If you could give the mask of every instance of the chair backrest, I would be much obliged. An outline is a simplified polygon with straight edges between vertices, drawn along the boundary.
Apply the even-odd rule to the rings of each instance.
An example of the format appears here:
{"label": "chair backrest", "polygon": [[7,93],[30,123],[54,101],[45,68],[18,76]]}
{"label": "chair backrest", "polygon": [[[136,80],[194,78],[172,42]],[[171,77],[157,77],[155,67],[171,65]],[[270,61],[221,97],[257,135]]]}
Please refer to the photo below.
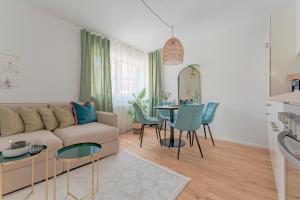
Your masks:
{"label": "chair backrest", "polygon": [[179,107],[175,124],[175,128],[182,131],[191,131],[199,129],[202,123],[202,115],[205,104],[181,104]]}
{"label": "chair backrest", "polygon": [[214,119],[216,110],[219,104],[220,103],[210,102],[206,105],[202,118],[203,122],[207,123],[207,124],[211,123]]}
{"label": "chair backrest", "polygon": [[193,99],[189,99],[185,100],[179,100],[179,104],[193,104],[194,103]]}
{"label": "chair backrest", "polygon": [[[170,117],[170,111],[168,110],[163,109],[159,109],[158,111],[159,113],[159,117],[163,118],[166,117]],[[174,103],[169,101],[167,102],[161,102],[160,101],[159,106],[169,106],[173,104]]]}
{"label": "chair backrest", "polygon": [[139,106],[137,105],[139,104],[133,103],[133,107],[138,119],[141,123],[145,123],[146,119],[143,112]]}

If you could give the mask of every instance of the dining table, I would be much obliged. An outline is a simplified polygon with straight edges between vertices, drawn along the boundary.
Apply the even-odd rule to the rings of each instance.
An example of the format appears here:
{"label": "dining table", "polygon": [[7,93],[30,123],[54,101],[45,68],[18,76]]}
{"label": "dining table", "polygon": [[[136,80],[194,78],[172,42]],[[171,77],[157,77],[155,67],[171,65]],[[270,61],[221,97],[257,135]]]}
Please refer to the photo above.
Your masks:
{"label": "dining table", "polygon": [[[174,135],[174,127],[170,126],[170,137],[168,138],[161,139],[161,144],[168,147],[178,147],[179,145],[179,139],[175,138]],[[175,110],[176,110],[180,107],[177,105],[164,105],[160,106],[156,106],[155,109],[158,110],[168,110],[170,113],[170,123],[174,123],[175,121],[174,116]],[[183,141],[181,141],[180,145],[181,147],[185,145],[185,142]]]}

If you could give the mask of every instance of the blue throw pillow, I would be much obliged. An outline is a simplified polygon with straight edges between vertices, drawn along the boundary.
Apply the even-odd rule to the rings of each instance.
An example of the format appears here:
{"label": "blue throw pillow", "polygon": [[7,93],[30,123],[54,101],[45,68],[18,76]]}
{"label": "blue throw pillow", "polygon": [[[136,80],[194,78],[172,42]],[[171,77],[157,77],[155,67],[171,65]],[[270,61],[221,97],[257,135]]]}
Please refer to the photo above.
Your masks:
{"label": "blue throw pillow", "polygon": [[95,122],[96,120],[96,114],[93,105],[92,106],[91,102],[87,102],[84,104],[83,105],[79,103],[75,102],[71,102],[72,105],[74,110],[76,121],[77,119],[78,124],[83,125],[81,124],[86,124],[91,122]]}

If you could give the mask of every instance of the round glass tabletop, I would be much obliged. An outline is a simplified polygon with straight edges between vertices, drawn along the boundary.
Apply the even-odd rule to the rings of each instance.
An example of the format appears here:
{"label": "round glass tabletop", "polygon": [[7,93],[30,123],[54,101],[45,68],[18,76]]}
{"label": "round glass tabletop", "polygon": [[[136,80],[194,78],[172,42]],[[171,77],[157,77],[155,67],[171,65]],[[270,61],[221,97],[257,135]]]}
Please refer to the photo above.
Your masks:
{"label": "round glass tabletop", "polygon": [[75,144],[68,146],[64,147],[58,150],[56,156],[59,159],[65,160],[76,159],[86,157],[96,153],[98,153],[101,151],[102,147],[100,144],[94,143],[77,143],[79,144]]}
{"label": "round glass tabletop", "polygon": [[14,162],[29,158],[33,158],[32,157],[37,155],[41,153],[42,152],[47,150],[47,146],[46,145],[42,145],[42,149],[37,153],[32,154],[28,152],[28,153],[18,156],[14,157],[4,157],[2,154],[2,152],[0,152],[0,164],[9,164],[10,162]]}

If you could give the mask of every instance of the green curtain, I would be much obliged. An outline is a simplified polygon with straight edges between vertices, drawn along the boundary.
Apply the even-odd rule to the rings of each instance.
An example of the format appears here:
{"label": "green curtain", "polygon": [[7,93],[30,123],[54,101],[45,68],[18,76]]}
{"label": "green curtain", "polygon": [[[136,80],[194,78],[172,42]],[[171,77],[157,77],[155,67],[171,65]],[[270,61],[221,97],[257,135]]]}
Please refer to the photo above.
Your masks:
{"label": "green curtain", "polygon": [[155,108],[153,108],[159,104],[161,89],[161,65],[162,67],[161,59],[161,55],[160,50],[156,50],[156,51],[149,53],[149,96],[150,100],[149,105],[149,115],[154,117],[157,116],[157,112]]}
{"label": "green curtain", "polygon": [[104,38],[99,35],[93,34],[86,30],[81,30],[81,71],[80,94],[80,101],[93,101],[95,105],[96,110],[111,112],[113,111],[112,104],[111,74],[110,73],[110,42],[108,39]]}

